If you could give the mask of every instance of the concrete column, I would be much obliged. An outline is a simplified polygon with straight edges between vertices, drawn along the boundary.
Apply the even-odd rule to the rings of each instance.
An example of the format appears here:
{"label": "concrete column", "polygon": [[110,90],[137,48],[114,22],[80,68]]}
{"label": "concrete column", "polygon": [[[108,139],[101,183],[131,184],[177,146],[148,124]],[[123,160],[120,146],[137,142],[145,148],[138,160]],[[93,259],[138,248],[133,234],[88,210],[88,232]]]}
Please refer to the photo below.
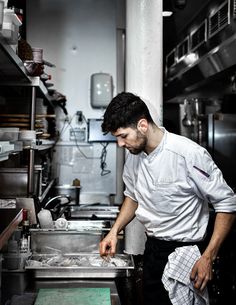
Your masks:
{"label": "concrete column", "polygon": [[162,30],[163,26],[162,19],[162,1],[158,0],[126,0],[126,90],[136,94],[148,101],[153,105],[159,117],[159,123],[162,124],[162,104],[163,96],[162,92],[163,76],[163,37]]}
{"label": "concrete column", "polygon": [[[162,27],[162,1],[158,0],[126,0],[126,90],[140,96],[147,103],[153,119],[158,125],[162,125],[162,112],[163,96],[162,91],[163,77],[163,69],[162,65],[163,61],[162,54],[163,50]],[[143,254],[146,239],[145,230],[142,224],[136,218],[125,228],[125,252],[133,255]]]}

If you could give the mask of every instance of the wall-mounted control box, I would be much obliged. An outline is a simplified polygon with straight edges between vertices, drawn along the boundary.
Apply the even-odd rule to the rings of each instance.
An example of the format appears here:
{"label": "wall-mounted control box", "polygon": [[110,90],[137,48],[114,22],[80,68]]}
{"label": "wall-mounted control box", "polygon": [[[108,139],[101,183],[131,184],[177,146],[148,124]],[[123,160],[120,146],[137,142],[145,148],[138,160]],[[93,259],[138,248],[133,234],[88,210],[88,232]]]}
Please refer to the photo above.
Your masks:
{"label": "wall-mounted control box", "polygon": [[88,142],[116,142],[116,137],[109,133],[105,135],[103,134],[101,126],[103,120],[101,119],[88,119]]}

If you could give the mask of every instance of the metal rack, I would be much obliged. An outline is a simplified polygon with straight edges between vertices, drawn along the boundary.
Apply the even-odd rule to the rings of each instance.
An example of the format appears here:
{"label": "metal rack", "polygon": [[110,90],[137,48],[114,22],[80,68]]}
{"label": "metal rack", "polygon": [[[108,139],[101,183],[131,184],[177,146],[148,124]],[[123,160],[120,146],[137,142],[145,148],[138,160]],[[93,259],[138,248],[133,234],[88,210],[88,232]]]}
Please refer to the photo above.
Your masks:
{"label": "metal rack", "polygon": [[[1,34],[0,35],[0,87],[27,87],[30,91],[30,122],[29,126],[30,130],[34,130],[35,120],[36,97],[40,97],[46,99],[49,103],[51,102],[50,97],[47,89],[44,85],[39,76],[35,77],[31,77],[26,74],[23,62],[21,60],[14,51]],[[34,192],[34,166],[35,150],[49,149],[53,145],[42,146],[42,147],[35,145],[29,148],[28,176],[28,186],[27,191],[28,197],[32,196]]]}

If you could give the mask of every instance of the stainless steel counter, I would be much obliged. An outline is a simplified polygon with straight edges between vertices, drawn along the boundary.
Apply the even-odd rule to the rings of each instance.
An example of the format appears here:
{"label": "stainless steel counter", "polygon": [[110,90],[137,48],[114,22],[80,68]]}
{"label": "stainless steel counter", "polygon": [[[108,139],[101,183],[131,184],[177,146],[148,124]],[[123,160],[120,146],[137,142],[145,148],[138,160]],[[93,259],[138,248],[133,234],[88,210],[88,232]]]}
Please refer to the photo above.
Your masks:
{"label": "stainless steel counter", "polygon": [[60,280],[50,279],[35,279],[31,277],[30,273],[26,272],[3,272],[3,280],[2,284],[0,304],[5,305],[7,301],[11,299],[13,295],[32,296],[34,293],[36,298],[37,293],[40,288],[76,288],[85,287],[106,288],[110,288],[111,294],[111,305],[142,305],[142,297],[140,296],[141,290],[135,277],[128,278],[106,279],[64,279]]}

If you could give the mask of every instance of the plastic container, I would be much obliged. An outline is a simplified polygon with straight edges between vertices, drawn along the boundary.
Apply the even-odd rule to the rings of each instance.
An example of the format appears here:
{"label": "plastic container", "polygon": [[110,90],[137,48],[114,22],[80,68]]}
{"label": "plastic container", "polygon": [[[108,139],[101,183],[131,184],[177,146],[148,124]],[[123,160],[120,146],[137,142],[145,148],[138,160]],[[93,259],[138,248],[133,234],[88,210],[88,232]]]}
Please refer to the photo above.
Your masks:
{"label": "plastic container", "polygon": [[8,253],[4,254],[3,267],[7,270],[13,270],[24,271],[25,267],[25,264],[26,260],[33,254],[30,252],[26,252],[28,253]]}
{"label": "plastic container", "polygon": [[0,141],[17,141],[19,136],[19,128],[0,128]]}
{"label": "plastic container", "polygon": [[19,259],[20,261],[19,254],[17,253],[6,253],[5,255],[4,253],[4,258],[3,265],[5,269],[10,270],[17,270],[19,267]]}
{"label": "plastic container", "polygon": [[4,36],[8,43],[13,45],[18,43],[18,40],[19,28],[22,24],[22,23],[18,17],[14,12],[13,10],[9,9],[4,9],[4,12],[2,29],[1,31],[3,36]]}
{"label": "plastic container", "polygon": [[41,228],[43,229],[47,229],[54,228],[54,224],[51,213],[50,211],[45,209],[41,209],[41,210],[38,214],[39,223]]}

